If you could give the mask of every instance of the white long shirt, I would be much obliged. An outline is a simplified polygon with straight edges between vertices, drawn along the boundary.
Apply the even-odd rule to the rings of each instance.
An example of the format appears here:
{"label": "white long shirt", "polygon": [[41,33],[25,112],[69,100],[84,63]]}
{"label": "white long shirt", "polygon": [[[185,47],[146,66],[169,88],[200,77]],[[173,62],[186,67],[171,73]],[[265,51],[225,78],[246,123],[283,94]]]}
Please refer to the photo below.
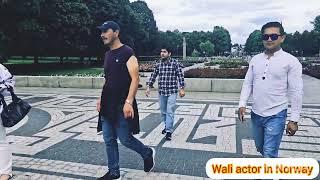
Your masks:
{"label": "white long shirt", "polygon": [[253,100],[252,111],[261,116],[266,117],[274,115],[288,108],[288,101],[291,100],[291,120],[297,122],[299,119],[302,107],[303,86],[302,75],[302,66],[297,58],[286,52],[281,49],[268,59],[268,57],[265,53],[261,53],[253,57],[249,64],[249,67],[243,84],[240,98],[239,107],[245,107],[248,100],[251,95]]}
{"label": "white long shirt", "polygon": [[[1,64],[0,65],[0,92],[3,96],[7,96],[11,94],[9,93],[11,92],[7,91],[7,86],[9,86],[14,87],[15,83],[15,79],[8,70],[8,69]],[[1,113],[3,109],[3,105],[1,103],[0,108],[0,113]]]}

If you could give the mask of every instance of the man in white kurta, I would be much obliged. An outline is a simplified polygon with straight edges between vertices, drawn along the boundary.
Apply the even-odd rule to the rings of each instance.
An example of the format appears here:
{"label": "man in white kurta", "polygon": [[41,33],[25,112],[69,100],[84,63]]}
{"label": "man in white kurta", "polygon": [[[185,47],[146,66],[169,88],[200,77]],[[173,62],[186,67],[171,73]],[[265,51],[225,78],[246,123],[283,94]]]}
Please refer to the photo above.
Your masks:
{"label": "man in white kurta", "polygon": [[287,112],[289,100],[291,101],[291,118],[287,125],[286,133],[290,136],[294,135],[298,128],[298,123],[302,106],[303,85],[302,78],[302,67],[297,58],[282,50],[281,45],[285,38],[283,26],[278,22],[272,22],[265,24],[262,28],[262,38],[265,49],[265,51],[253,57],[249,64],[249,66],[243,85],[240,98],[239,107],[239,117],[242,122],[246,108],[246,103],[251,95],[253,102],[251,115],[253,135],[257,151],[261,153],[265,157],[278,157],[278,152],[283,133],[285,126],[287,116]]}

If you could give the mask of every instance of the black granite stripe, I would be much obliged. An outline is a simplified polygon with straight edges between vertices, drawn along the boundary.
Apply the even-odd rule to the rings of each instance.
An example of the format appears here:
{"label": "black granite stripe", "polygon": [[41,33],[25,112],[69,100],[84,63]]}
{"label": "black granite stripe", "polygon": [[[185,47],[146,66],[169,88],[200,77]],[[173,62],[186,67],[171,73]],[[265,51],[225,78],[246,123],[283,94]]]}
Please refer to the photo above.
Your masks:
{"label": "black granite stripe", "polygon": [[97,177],[92,177],[88,176],[78,175],[66,173],[53,172],[51,171],[39,170],[28,168],[17,167],[13,166],[13,171],[29,172],[38,174],[49,175],[59,176],[64,177],[78,179],[95,180],[96,178]]}
{"label": "black granite stripe", "polygon": [[[60,132],[72,133],[76,133],[80,134],[83,132],[77,132],[69,131],[69,130],[82,124],[85,123],[89,122],[91,120],[96,119],[94,118],[98,118],[98,116],[95,116],[95,117],[88,119],[73,125],[73,126],[65,128],[65,129]],[[90,122],[90,123],[95,124],[96,125],[95,127],[96,129],[97,125],[97,123]],[[88,128],[91,128],[89,125]]]}
{"label": "black granite stripe", "polygon": [[60,125],[70,121],[74,121],[73,120],[82,116],[84,116],[85,111],[84,113],[77,116],[68,120],[62,122],[54,125],[50,127],[43,129],[40,131],[38,132],[42,132],[55,127],[60,126]]}
{"label": "black granite stripe", "polygon": [[[298,135],[293,135],[296,137],[301,137],[314,138],[320,138],[320,136],[312,136]],[[289,137],[288,135],[284,135],[284,136],[288,136]],[[319,141],[320,141],[320,140],[319,139]]]}
{"label": "black granite stripe", "polygon": [[67,98],[77,99],[89,100],[87,99],[91,100],[97,100],[97,97],[86,96],[80,95],[82,96],[70,96]]}
{"label": "black granite stripe", "polygon": [[304,152],[315,153],[319,153],[319,151],[304,150],[300,149],[294,149],[280,148],[280,150],[284,150],[294,152]]}
{"label": "black granite stripe", "polygon": [[317,121],[316,118],[309,118],[320,127],[320,120],[318,119]]}
{"label": "black granite stripe", "polygon": [[150,114],[138,123],[140,123],[140,128],[141,132],[146,132],[140,137],[143,138],[144,138],[148,136],[159,124],[163,124],[163,128],[164,127],[164,123],[162,122],[160,114],[150,113],[152,114]]}
{"label": "black granite stripe", "polygon": [[56,97],[33,97],[29,98],[23,99],[29,103],[34,104],[32,103],[37,103],[42,101],[51,100],[49,99],[53,99]]}
{"label": "black granite stripe", "polygon": [[[281,142],[295,143],[301,144],[305,144],[316,145],[320,145],[320,140],[319,143],[308,142],[304,142],[290,141],[286,141],[282,140]],[[302,151],[304,151],[303,149]],[[319,151],[318,153],[320,153]]]}
{"label": "black granite stripe", "polygon": [[42,138],[26,146],[32,146],[36,144],[44,141],[50,138],[48,137],[43,137],[35,136],[31,136],[33,137]]}
{"label": "black granite stripe", "polygon": [[235,126],[237,124],[227,124],[229,125],[217,126],[216,127],[216,128],[220,128],[224,127]]}
{"label": "black granite stripe", "polygon": [[218,117],[222,117],[223,107],[219,107]]}

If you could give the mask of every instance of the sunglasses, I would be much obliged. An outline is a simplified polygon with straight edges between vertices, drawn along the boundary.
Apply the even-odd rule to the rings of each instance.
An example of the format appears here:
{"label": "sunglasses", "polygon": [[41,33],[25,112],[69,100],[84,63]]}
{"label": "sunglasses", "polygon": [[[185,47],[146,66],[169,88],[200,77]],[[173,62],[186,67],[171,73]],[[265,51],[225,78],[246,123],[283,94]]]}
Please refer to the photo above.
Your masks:
{"label": "sunglasses", "polygon": [[262,40],[266,41],[270,39],[269,38],[273,41],[278,40],[278,37],[283,35],[275,34],[263,34],[262,36]]}

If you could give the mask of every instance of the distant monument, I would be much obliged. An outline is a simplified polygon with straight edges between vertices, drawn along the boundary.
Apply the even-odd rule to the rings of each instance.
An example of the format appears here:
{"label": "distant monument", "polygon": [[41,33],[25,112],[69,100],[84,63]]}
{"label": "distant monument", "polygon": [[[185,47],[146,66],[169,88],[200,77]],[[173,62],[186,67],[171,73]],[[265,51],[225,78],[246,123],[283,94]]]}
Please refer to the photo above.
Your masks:
{"label": "distant monument", "polygon": [[184,36],[183,39],[183,60],[186,60],[186,40]]}

